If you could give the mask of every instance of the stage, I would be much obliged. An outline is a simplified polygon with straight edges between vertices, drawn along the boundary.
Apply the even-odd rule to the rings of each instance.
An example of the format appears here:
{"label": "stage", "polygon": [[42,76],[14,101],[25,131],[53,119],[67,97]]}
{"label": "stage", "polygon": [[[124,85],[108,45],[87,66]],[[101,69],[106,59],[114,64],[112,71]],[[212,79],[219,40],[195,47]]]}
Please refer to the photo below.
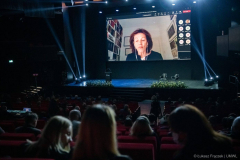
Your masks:
{"label": "stage", "polygon": [[[150,88],[152,83],[159,81],[156,79],[112,79],[112,83],[114,87],[119,88]],[[204,86],[204,81],[194,80],[178,80],[185,83],[188,87],[187,89],[219,89],[218,84],[219,83],[216,83],[210,86]],[[83,81],[83,82],[76,84],[75,82],[65,85],[66,86],[87,87],[86,86],[86,81]],[[94,80],[86,80],[89,81],[106,81],[103,79],[96,79]]]}
{"label": "stage", "polygon": [[[207,99],[211,96],[214,100],[218,97],[223,97],[235,98],[236,94],[235,90],[228,88],[222,88],[218,87],[218,83],[216,83],[211,86],[204,86],[204,81],[194,80],[179,80],[184,83],[189,87],[185,89],[177,89],[155,88],[151,88],[151,83],[159,81],[156,79],[112,79],[112,83],[114,87],[86,87],[86,81],[84,81],[78,84],[74,82],[67,84],[63,86],[56,86],[50,89],[56,93],[67,95],[79,95],[80,97],[85,96],[97,96],[101,95],[103,97],[110,97],[115,98],[120,97],[124,99],[136,101],[140,102],[147,99],[151,99],[151,96],[157,93],[159,93],[161,100],[167,100],[170,96],[174,101],[181,97],[182,99],[191,98],[193,101],[197,98],[202,98]],[[88,81],[106,81],[103,79],[95,79],[93,80],[86,80]]]}

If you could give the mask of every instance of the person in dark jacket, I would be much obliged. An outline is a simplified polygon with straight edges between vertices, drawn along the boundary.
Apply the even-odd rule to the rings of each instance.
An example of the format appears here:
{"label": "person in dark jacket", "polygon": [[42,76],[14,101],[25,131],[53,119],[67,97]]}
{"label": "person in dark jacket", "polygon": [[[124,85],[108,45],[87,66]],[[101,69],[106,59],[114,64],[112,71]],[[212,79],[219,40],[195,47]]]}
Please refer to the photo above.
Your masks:
{"label": "person in dark jacket", "polygon": [[130,48],[132,49],[132,53],[128,54],[126,60],[127,61],[141,61],[158,60],[163,60],[162,56],[160,53],[153,51],[152,50],[153,44],[152,40],[151,35],[147,30],[140,28],[136,30],[131,34],[129,42],[130,44]]}
{"label": "person in dark jacket", "polygon": [[25,117],[25,122],[24,126],[17,127],[15,130],[15,133],[31,133],[35,134],[36,137],[39,134],[41,134],[41,130],[36,128],[37,123],[38,119],[38,115],[34,113],[28,113]]}
{"label": "person in dark jacket", "polygon": [[157,99],[157,98],[154,94],[151,98],[152,102],[151,101],[151,106],[150,115],[152,113],[153,114],[157,117],[156,118],[160,116],[158,115],[162,116],[161,108],[160,103]]}

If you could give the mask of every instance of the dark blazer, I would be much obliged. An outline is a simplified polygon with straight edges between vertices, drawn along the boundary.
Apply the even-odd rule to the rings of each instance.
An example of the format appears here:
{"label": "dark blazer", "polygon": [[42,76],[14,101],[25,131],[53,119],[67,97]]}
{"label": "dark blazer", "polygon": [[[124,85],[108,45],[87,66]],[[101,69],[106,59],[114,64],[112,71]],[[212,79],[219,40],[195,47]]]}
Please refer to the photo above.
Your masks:
{"label": "dark blazer", "polygon": [[[147,61],[162,60],[163,60],[161,53],[155,52],[156,51],[151,51],[151,54],[147,56]],[[138,54],[137,56],[137,60],[136,57],[135,53],[131,53],[130,55],[129,53],[126,59],[126,61],[141,61],[141,58]]]}
{"label": "dark blazer", "polygon": [[18,127],[15,129],[15,133],[31,133],[35,134],[36,137],[38,134],[41,134],[41,130],[29,125],[25,125],[23,126]]}
{"label": "dark blazer", "polygon": [[40,158],[47,159],[64,160],[70,160],[71,158],[73,149],[71,147],[71,151],[69,153],[65,152],[59,152],[53,148],[44,147],[40,146],[36,148],[32,149],[34,150],[29,151],[28,148],[30,145],[30,143],[26,142],[27,143],[23,143],[20,147],[21,152],[22,150],[22,157],[29,158]]}

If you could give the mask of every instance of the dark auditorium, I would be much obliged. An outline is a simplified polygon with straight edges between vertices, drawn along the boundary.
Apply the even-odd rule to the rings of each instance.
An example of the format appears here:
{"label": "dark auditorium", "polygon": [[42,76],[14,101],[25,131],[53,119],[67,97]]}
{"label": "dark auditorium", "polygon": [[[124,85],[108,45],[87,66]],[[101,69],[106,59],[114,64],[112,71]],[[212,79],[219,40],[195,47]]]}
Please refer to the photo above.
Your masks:
{"label": "dark auditorium", "polygon": [[240,0],[234,0],[0,0],[0,160],[180,160],[193,160],[197,159],[212,160],[236,160],[240,158]]}

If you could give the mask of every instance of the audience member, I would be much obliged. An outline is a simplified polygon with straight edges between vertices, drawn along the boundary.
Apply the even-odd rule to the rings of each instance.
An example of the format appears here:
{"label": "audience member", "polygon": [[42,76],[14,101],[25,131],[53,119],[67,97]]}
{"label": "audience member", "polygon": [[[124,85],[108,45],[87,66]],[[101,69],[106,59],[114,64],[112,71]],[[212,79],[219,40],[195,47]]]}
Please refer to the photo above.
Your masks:
{"label": "audience member", "polygon": [[172,104],[172,102],[171,97],[169,97],[167,102],[168,104]]}
{"label": "audience member", "polygon": [[127,115],[131,115],[131,111],[128,105],[129,104],[125,104],[123,109],[121,109],[119,113],[119,117],[121,120],[125,120],[125,119]]}
{"label": "audience member", "polygon": [[117,148],[116,127],[115,116],[114,111],[109,107],[104,105],[98,104],[90,107],[86,110],[82,118],[81,126],[80,127],[76,145],[75,144],[75,149],[73,155],[73,160],[106,160],[104,159],[113,160],[119,159],[123,160],[127,160],[131,159],[127,156],[120,155],[120,154]]}
{"label": "audience member", "polygon": [[151,127],[156,127],[157,126],[157,122],[156,119],[157,119],[155,115],[151,113],[148,117],[150,124]]}
{"label": "audience member", "polygon": [[38,119],[38,115],[35,113],[28,113],[25,117],[25,122],[24,126],[17,127],[15,130],[16,133],[31,133],[35,134],[36,137],[39,134],[41,134],[41,130],[36,128],[37,123]]}
{"label": "audience member", "polygon": [[208,119],[208,120],[210,123],[212,127],[214,127],[218,124],[217,121],[217,117],[213,115],[210,115]]}
{"label": "audience member", "polygon": [[224,127],[220,130],[218,132],[224,135],[225,135],[229,136],[231,133],[231,129],[232,123],[234,119],[232,119],[228,117],[223,117],[222,120],[222,127]]}
{"label": "audience member", "polygon": [[0,120],[8,120],[13,118],[13,115],[6,110],[8,110],[7,106],[4,105],[6,104],[1,104],[0,113]]}
{"label": "audience member", "polygon": [[80,107],[78,106],[76,106],[73,108],[80,111]]}
{"label": "audience member", "polygon": [[132,121],[131,116],[127,116],[124,122],[124,125],[127,127],[131,127],[132,125]]}
{"label": "audience member", "polygon": [[147,117],[143,116],[139,116],[135,122],[133,124],[130,130],[130,135],[135,136],[140,138],[148,136],[154,136],[156,137],[157,145],[157,149],[159,149],[160,144],[160,140],[158,135],[153,131],[150,125],[150,123]]}
{"label": "audience member", "polygon": [[231,138],[236,139],[240,139],[240,116],[236,118],[235,118],[232,124],[231,131],[231,136],[230,134]]}
{"label": "audience member", "polygon": [[49,113],[49,117],[55,116],[59,111],[59,107],[56,100],[55,96],[52,96],[49,106],[49,110],[48,108]]}
{"label": "audience member", "polygon": [[43,130],[41,136],[38,141],[34,142],[29,141],[22,146],[24,150],[24,155],[25,157],[34,158],[45,158],[59,160],[67,160],[71,159],[71,152],[70,143],[72,140],[72,125],[71,121],[64,117],[60,116],[54,116],[48,121]]}
{"label": "audience member", "polygon": [[69,118],[72,123],[72,127],[73,133],[72,138],[75,142],[75,137],[77,136],[80,124],[81,124],[80,119],[81,121],[81,112],[78,110],[74,109],[72,110],[71,110],[69,114]]}
{"label": "audience member", "polygon": [[0,127],[0,135],[6,132]]}
{"label": "audience member", "polygon": [[99,104],[101,104],[102,103],[102,99],[100,94],[96,99],[96,103]]}
{"label": "audience member", "polygon": [[[195,107],[190,105],[184,105],[177,108],[170,114],[169,119],[169,123],[172,133],[174,141],[184,145],[180,152],[174,157],[174,160],[190,160],[194,159],[196,155],[204,155],[209,156],[208,159],[215,159],[210,155],[221,155],[232,154],[234,153],[233,149],[231,145],[231,141],[229,138],[214,131],[211,126],[207,119],[202,112]],[[221,158],[224,159],[224,157]]]}
{"label": "audience member", "polygon": [[154,114],[156,117],[156,118],[159,117],[159,113],[161,117],[162,116],[161,107],[159,102],[156,96],[154,94],[151,98],[152,102],[151,103],[151,108],[150,113]]}
{"label": "audience member", "polygon": [[148,119],[144,116],[139,116],[135,122],[133,124],[131,129],[130,130],[130,135],[135,136],[149,136],[153,134],[153,131],[151,127]]}
{"label": "audience member", "polygon": [[116,114],[117,112],[117,108],[116,104],[112,104],[114,105],[111,105],[111,107],[115,112]]}

